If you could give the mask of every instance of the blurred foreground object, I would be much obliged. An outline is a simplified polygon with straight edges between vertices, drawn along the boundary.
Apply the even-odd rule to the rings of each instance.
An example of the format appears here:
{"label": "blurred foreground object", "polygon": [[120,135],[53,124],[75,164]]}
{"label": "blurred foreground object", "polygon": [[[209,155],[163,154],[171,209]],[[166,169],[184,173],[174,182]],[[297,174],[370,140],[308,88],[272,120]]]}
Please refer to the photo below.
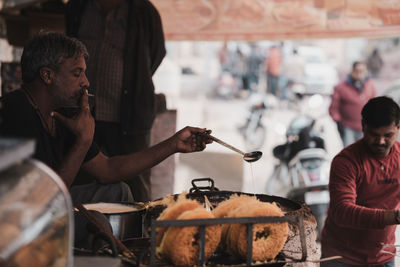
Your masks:
{"label": "blurred foreground object", "polygon": [[2,235],[0,242],[0,266],[10,266],[27,267],[31,266],[40,267],[63,266],[72,267],[73,219],[71,199],[65,186],[60,177],[43,163],[29,158],[33,154],[35,142],[28,140],[0,138],[0,231]]}

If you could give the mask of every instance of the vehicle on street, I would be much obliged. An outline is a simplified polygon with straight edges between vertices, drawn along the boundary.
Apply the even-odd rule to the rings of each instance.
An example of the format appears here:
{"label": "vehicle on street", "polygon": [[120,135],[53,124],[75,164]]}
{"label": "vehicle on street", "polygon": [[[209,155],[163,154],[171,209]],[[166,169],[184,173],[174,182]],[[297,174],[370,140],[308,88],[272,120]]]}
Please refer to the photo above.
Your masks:
{"label": "vehicle on street", "polygon": [[330,162],[325,146],[325,142],[320,131],[315,128],[316,119],[310,115],[304,114],[299,114],[290,123],[287,130],[285,143],[277,146],[273,149],[273,155],[278,161],[273,174],[269,178],[266,185],[266,194],[283,196],[293,200],[304,202],[309,206],[317,221],[318,233],[318,239],[326,217],[329,201],[329,190],[328,192]]}
{"label": "vehicle on street", "polygon": [[238,129],[244,140],[245,146],[248,151],[259,150],[263,146],[266,136],[266,128],[262,122],[263,115],[270,109],[277,105],[277,101],[275,97],[271,95],[267,95],[259,93],[252,92],[248,99],[248,110],[246,120]]}
{"label": "vehicle on street", "polygon": [[299,46],[297,49],[299,56],[303,58],[304,62],[304,79],[300,82],[305,85],[305,89],[307,93],[316,93],[328,95],[332,94],[334,87],[339,81],[338,73],[333,63],[329,61],[324,50],[320,47],[314,46]]}

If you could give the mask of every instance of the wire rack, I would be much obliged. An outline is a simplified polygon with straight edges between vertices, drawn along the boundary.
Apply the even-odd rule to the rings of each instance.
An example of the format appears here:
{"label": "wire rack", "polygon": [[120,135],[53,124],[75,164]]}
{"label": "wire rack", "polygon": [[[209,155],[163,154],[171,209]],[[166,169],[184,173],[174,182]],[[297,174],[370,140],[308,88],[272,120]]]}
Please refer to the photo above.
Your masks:
{"label": "wire rack", "polygon": [[174,227],[195,226],[199,226],[199,251],[198,266],[204,266],[206,262],[204,255],[205,243],[205,227],[210,225],[233,224],[247,224],[247,251],[246,266],[258,266],[258,264],[253,264],[252,256],[253,236],[253,225],[260,223],[279,223],[286,222],[293,223],[298,225],[301,245],[301,251],[302,257],[298,260],[294,260],[294,262],[303,262],[307,260],[307,250],[303,219],[302,215],[288,215],[281,217],[249,217],[227,218],[204,219],[182,220],[160,220],[152,219],[151,224],[150,266],[156,266],[156,228],[163,227]]}

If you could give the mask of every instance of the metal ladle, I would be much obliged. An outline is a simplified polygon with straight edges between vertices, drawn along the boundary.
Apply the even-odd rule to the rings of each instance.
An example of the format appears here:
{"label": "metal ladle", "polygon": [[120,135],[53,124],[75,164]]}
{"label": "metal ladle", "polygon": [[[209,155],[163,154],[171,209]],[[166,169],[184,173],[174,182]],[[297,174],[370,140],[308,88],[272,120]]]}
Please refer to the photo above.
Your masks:
{"label": "metal ladle", "polygon": [[262,156],[262,152],[260,151],[255,151],[247,153],[244,152],[238,149],[211,135],[207,134],[202,134],[202,135],[207,137],[212,140],[234,151],[238,153],[243,155],[243,159],[248,162],[254,162],[261,158]]}

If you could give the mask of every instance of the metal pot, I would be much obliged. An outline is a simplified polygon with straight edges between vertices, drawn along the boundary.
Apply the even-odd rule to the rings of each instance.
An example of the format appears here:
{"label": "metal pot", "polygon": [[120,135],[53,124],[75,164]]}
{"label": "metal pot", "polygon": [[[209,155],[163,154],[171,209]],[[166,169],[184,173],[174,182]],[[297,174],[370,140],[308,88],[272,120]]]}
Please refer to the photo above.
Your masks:
{"label": "metal pot", "polygon": [[[197,179],[192,179],[192,187],[186,197],[189,199],[194,199],[200,202],[200,203],[204,203],[206,197],[215,206],[219,203],[227,199],[234,194],[243,195],[241,194],[250,195],[255,195],[260,201],[265,202],[274,202],[278,204],[286,212],[293,212],[302,209],[303,207],[302,203],[285,198],[277,196],[261,194],[251,194],[242,192],[228,191],[219,191],[219,189],[214,186],[214,181],[210,178],[201,178]],[[148,208],[147,212],[154,216],[159,215],[166,206],[153,206],[150,208]],[[196,183],[203,182],[209,182],[210,186],[200,186]],[[175,194],[174,196],[175,200],[179,194]]]}
{"label": "metal pot", "polygon": [[[216,206],[221,202],[229,198],[234,194],[255,196],[260,201],[265,202],[276,203],[288,217],[297,218],[297,221],[289,221],[289,229],[290,233],[285,245],[286,251],[281,253],[279,256],[285,258],[288,251],[295,251],[291,257],[301,262],[306,260],[316,249],[316,244],[313,233],[316,225],[315,220],[309,208],[303,203],[276,196],[260,194],[252,194],[240,192],[228,191],[220,191],[214,186],[214,182],[211,178],[192,179],[193,187],[186,196],[189,199],[194,199],[201,203],[210,202],[212,206]],[[147,207],[144,225],[146,229],[145,234],[151,235],[151,223],[153,219],[157,219],[160,214],[166,207],[161,205]],[[213,263],[227,265],[238,265],[229,260],[233,255],[226,255],[218,251],[208,260]],[[151,259],[154,261],[155,249],[152,245],[151,250]],[[198,182],[208,182],[210,186],[199,186]],[[272,262],[262,266],[282,266]],[[174,195],[175,200],[179,195]]]}
{"label": "metal pot", "polygon": [[[214,186],[214,181],[210,178],[201,178],[197,179],[192,179],[192,187],[186,197],[189,199],[194,199],[201,203],[205,203],[205,196],[213,206],[217,206],[221,202],[227,199],[234,194],[243,195],[241,194],[250,195],[254,195],[247,193],[231,191],[219,191],[219,189]],[[255,194],[258,199],[263,202],[273,202],[277,203],[284,212],[288,215],[294,215],[301,214],[312,217],[312,215],[308,207],[301,203],[285,198],[277,196],[260,194]],[[147,208],[144,218],[143,228],[145,229],[144,236],[150,236],[151,227],[150,227],[152,219],[157,219],[160,214],[167,207],[162,205],[158,205],[156,206],[152,206]],[[210,186],[200,186],[197,184],[201,182],[208,182]],[[179,194],[174,195],[175,200]]]}
{"label": "metal pot", "polygon": [[143,223],[143,219],[145,212],[145,208],[144,204],[138,203],[120,202],[116,203],[106,203],[110,205],[117,205],[132,209],[132,211],[126,211],[120,212],[115,209],[114,212],[112,207],[105,211],[99,208],[99,204],[105,204],[103,203],[92,203],[84,205],[86,209],[91,210],[96,210],[100,212],[105,215],[108,219],[111,225],[113,233],[118,239],[122,240],[130,238],[135,238],[142,237],[143,230],[142,227]]}

